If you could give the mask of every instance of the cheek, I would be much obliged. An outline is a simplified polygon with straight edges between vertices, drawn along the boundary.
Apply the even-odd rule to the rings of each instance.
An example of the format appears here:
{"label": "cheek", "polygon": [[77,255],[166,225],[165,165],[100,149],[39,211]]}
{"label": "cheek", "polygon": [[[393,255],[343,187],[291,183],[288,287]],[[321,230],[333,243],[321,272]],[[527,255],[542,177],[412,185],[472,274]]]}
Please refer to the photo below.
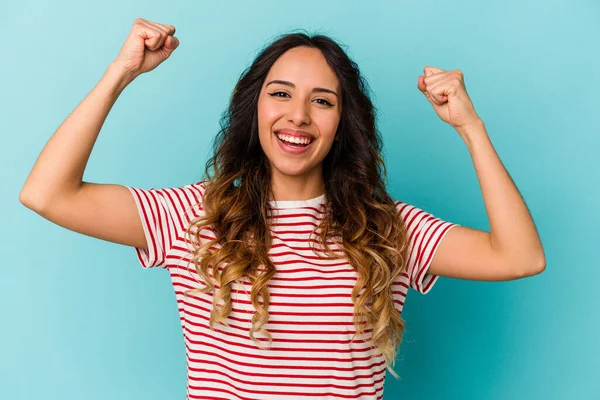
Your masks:
{"label": "cheek", "polygon": [[339,117],[336,115],[324,115],[316,121],[319,127],[322,136],[332,141],[335,136],[339,122]]}
{"label": "cheek", "polygon": [[267,155],[271,153],[271,131],[274,124],[278,118],[278,114],[276,109],[271,105],[269,105],[269,102],[263,102],[259,101],[257,105],[257,115],[258,131],[259,141],[263,150]]}
{"label": "cheek", "polygon": [[259,102],[257,108],[259,125],[267,128],[275,122],[280,116],[280,112],[276,106],[268,102]]}

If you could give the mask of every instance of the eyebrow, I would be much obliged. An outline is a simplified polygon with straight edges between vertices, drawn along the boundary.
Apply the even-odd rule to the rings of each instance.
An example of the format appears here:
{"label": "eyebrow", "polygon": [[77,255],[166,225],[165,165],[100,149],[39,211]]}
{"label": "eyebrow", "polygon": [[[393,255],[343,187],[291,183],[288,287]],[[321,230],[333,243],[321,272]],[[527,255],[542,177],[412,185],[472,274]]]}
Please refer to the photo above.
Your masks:
{"label": "eyebrow", "polygon": [[[271,84],[280,84],[288,86],[295,88],[295,86],[292,82],[281,80],[273,80],[266,84],[266,86],[267,86]],[[331,93],[335,95],[337,97],[339,97],[337,93],[334,91],[329,89],[316,87],[311,91],[316,92],[320,92]]]}

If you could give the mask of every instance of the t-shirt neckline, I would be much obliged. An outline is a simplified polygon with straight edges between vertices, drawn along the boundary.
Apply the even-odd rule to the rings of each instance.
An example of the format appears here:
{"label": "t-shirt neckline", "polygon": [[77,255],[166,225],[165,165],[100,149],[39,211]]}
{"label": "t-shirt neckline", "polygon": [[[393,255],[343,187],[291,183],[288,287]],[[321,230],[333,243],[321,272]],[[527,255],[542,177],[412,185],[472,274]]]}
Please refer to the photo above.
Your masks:
{"label": "t-shirt neckline", "polygon": [[325,192],[319,196],[310,199],[302,200],[270,200],[269,203],[272,207],[277,208],[290,208],[313,207],[318,206],[324,203],[325,197]]}

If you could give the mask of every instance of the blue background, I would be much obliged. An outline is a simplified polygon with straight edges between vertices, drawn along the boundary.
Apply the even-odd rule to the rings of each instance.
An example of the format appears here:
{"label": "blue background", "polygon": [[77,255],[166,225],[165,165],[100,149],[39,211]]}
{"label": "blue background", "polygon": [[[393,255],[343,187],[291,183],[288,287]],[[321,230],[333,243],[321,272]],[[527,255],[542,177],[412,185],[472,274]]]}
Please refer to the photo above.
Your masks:
{"label": "blue background", "polygon": [[42,148],[61,123],[96,84],[121,47],[136,17],[176,26],[180,45],[170,59],[126,88],[106,120],[83,177],[86,181],[149,187],[181,186],[200,179],[221,113],[239,76],[261,47],[277,35],[298,28],[331,35],[345,45],[373,88],[389,171],[389,190],[395,198],[417,205],[443,219],[479,229],[490,228],[470,155],[459,135],[439,119],[416,85],[425,65],[462,70],[469,93],[497,151],[532,212],[546,251],[547,269],[541,275],[510,282],[479,282],[442,278],[426,297],[411,290],[403,313],[407,326],[396,367],[400,380],[387,375],[384,398],[410,400],[435,399],[600,399],[600,321],[598,241],[600,180],[599,73],[600,5],[595,1],[421,1],[185,2],[105,0],[101,2],[12,0],[0,6],[2,47],[0,113],[2,195],[0,199],[3,271],[0,281],[0,399],[184,399],[186,378],[185,351],[174,294],[166,270],[142,270],[132,248],[78,234],[49,222],[19,203],[18,194]]}

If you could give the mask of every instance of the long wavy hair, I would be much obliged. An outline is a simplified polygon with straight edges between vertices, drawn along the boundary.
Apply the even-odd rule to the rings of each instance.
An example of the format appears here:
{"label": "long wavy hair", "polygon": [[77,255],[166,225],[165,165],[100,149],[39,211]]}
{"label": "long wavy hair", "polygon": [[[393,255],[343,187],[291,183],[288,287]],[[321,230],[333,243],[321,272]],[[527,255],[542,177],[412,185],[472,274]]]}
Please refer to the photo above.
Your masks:
{"label": "long wavy hair", "polygon": [[[310,35],[302,31],[279,36],[261,51],[249,67],[244,70],[232,93],[228,108],[220,118],[220,130],[213,142],[213,154],[205,166],[205,190],[202,201],[204,215],[192,219],[185,235],[192,247],[192,260],[199,275],[204,279],[206,287],[185,291],[208,293],[218,284],[220,289],[214,293],[209,325],[212,330],[217,322],[224,322],[232,310],[231,284],[246,276],[252,285],[250,299],[254,309],[250,337],[260,348],[261,344],[254,336],[256,331],[266,336],[270,347],[273,337],[262,326],[268,322],[270,297],[267,284],[277,270],[268,255],[272,240],[268,221],[274,211],[269,202],[272,197],[270,164],[260,144],[257,117],[257,104],[261,88],[272,65],[285,52],[300,45],[320,50],[339,80],[342,94],[342,111],[337,133],[338,138],[323,161],[323,177],[326,201],[323,221],[314,229],[319,231],[320,245],[331,260],[346,256],[358,277],[351,294],[354,310],[355,335],[364,333],[364,328],[372,323],[371,345],[383,355],[388,369],[395,378],[399,377],[392,368],[405,326],[403,318],[394,305],[391,283],[405,269],[407,245],[407,231],[385,186],[386,169],[381,153],[382,141],[376,126],[376,110],[369,96],[370,90],[357,65],[335,41],[326,35]],[[334,254],[326,242],[333,236],[340,239],[345,255]],[[208,230],[216,237],[202,244],[201,236]],[[210,266],[215,283],[208,274]]]}

